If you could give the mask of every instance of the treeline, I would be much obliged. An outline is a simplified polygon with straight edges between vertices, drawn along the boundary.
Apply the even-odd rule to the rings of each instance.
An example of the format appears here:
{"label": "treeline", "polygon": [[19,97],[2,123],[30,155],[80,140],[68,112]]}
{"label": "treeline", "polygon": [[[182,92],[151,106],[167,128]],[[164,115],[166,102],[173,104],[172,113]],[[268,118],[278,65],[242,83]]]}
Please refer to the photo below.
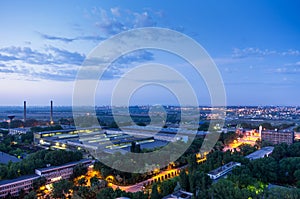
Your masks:
{"label": "treeline", "polygon": [[286,129],[295,125],[295,123],[285,123],[277,125],[272,125],[271,123],[265,122],[258,125],[249,123],[241,123],[241,127],[243,128],[250,129],[258,129],[260,125],[261,126],[266,129],[270,130],[274,130],[276,129],[281,130]]}
{"label": "treeline", "polygon": [[55,126],[51,126],[41,127],[39,126],[31,127],[31,132],[38,132],[49,131],[60,130],[64,129],[59,125],[53,125]]}
{"label": "treeline", "polygon": [[52,166],[56,166],[68,163],[74,161],[78,161],[82,159],[82,153],[77,151],[76,152],[61,150],[54,150],[56,151],[48,150],[44,150],[31,154],[24,159],[20,162],[18,162],[14,163],[10,162],[6,165],[2,164],[1,166],[0,164],[0,180],[5,179],[11,179],[19,177],[23,175],[32,174],[35,172],[35,169],[40,168],[46,167],[47,164],[50,164]]}
{"label": "treeline", "polygon": [[33,142],[33,133],[29,132],[29,133],[18,135],[5,135],[3,139],[0,144],[0,152],[3,152],[8,153],[17,157],[22,155],[24,152],[28,152],[20,148],[22,144],[22,146],[27,145]]}

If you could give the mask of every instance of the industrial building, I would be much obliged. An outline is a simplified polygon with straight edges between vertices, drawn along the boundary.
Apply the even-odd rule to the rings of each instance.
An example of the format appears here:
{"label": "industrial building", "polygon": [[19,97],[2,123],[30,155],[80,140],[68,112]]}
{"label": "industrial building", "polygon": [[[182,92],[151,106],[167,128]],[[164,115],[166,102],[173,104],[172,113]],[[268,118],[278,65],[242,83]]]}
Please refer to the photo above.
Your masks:
{"label": "industrial building", "polygon": [[145,148],[153,148],[163,146],[167,144],[169,140],[156,139],[151,135],[144,133],[136,133],[119,131],[105,130],[98,128],[93,127],[93,128],[74,129],[64,130],[49,131],[41,132],[34,133],[34,143],[39,146],[46,148],[58,149],[81,150],[86,150],[90,152],[103,151],[107,153],[113,153],[117,151],[124,153],[130,150],[130,147],[133,142],[140,145],[142,149]]}

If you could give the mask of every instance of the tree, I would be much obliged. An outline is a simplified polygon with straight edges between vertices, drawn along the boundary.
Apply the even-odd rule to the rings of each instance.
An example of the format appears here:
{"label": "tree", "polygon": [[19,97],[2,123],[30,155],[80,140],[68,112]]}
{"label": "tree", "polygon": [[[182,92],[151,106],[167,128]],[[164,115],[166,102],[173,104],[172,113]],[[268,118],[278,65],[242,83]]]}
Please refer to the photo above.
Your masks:
{"label": "tree", "polygon": [[188,175],[189,177],[190,191],[194,193],[195,196],[199,196],[200,195],[203,197],[208,194],[207,190],[208,190],[212,183],[212,181],[208,175],[203,172],[197,171],[195,171],[195,172]]}
{"label": "tree", "polygon": [[181,170],[179,177],[179,180],[181,188],[186,191],[189,191],[189,187],[190,188],[188,175],[186,174],[185,170]]}
{"label": "tree", "polygon": [[87,168],[84,164],[80,163],[81,164],[77,164],[73,169],[73,173],[71,177],[73,179],[82,175],[85,175],[87,172]]}
{"label": "tree", "polygon": [[235,187],[233,182],[230,181],[225,179],[222,179],[220,180],[211,186],[210,190],[209,190],[211,194],[211,198],[228,199],[234,199],[247,198],[251,197],[251,194],[246,189],[242,189],[242,190]]}
{"label": "tree", "polygon": [[52,196],[55,198],[65,198],[70,192],[70,191],[73,187],[73,183],[67,180],[61,180],[61,181],[54,183],[53,186]]}
{"label": "tree", "polygon": [[299,169],[294,172],[294,176],[297,181],[297,187],[300,188],[300,169]]}
{"label": "tree", "polygon": [[96,176],[92,176],[94,177],[90,178],[90,182],[91,186],[98,186],[99,184],[99,180]]}
{"label": "tree", "polygon": [[36,193],[35,191],[31,191],[23,198],[26,199],[36,199],[37,198]]}
{"label": "tree", "polygon": [[177,181],[172,179],[168,179],[170,180],[163,181],[160,186],[161,190],[162,196],[165,196],[174,192],[174,190],[177,184]]}
{"label": "tree", "polygon": [[288,155],[288,150],[287,152],[288,146],[286,143],[282,143],[280,144],[275,146],[275,147],[271,155],[274,159],[279,161],[280,160]]}
{"label": "tree", "polygon": [[34,180],[33,182],[33,186],[34,190],[38,190],[39,188],[40,187],[45,185],[46,183],[46,178],[42,176],[43,177],[40,177]]}
{"label": "tree", "polygon": [[79,179],[78,182],[79,185],[82,186],[86,185],[87,181],[85,177],[83,177]]}
{"label": "tree", "polygon": [[111,188],[104,188],[106,189],[102,189],[97,195],[97,199],[114,199],[117,197],[114,197],[114,190]]}
{"label": "tree", "polygon": [[160,199],[161,197],[158,191],[158,188],[156,183],[155,182],[152,186],[151,198],[149,199]]}
{"label": "tree", "polygon": [[274,187],[267,191],[264,198],[269,199],[276,199],[280,198],[289,199],[296,199],[300,198],[300,190],[298,189],[292,189],[294,188],[289,189],[284,187]]}

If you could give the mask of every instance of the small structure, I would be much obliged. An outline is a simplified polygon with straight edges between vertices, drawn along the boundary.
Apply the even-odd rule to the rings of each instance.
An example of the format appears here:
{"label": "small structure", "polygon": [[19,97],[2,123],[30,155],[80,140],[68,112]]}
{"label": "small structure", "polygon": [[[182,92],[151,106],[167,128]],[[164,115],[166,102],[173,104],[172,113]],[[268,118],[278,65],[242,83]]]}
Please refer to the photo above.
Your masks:
{"label": "small structure", "polygon": [[127,197],[117,197],[119,198],[115,198],[118,199],[131,199]]}
{"label": "small structure", "polygon": [[10,129],[9,130],[9,134],[12,135],[16,135],[25,134],[29,132],[30,132],[30,128],[12,128]]}
{"label": "small structure", "polygon": [[237,166],[241,166],[241,163],[235,162],[230,162],[216,169],[209,172],[208,175],[212,180],[215,180],[223,176],[224,176],[234,168]]}
{"label": "small structure", "polygon": [[250,159],[248,160],[253,160],[261,158],[264,158],[266,155],[267,157],[273,152],[274,148],[275,147],[269,146],[268,147],[264,147],[259,150],[256,151],[246,156],[246,158]]}
{"label": "small structure", "polygon": [[171,194],[164,197],[163,199],[191,199],[193,197],[193,193],[188,192],[180,190],[178,191],[177,191]]}

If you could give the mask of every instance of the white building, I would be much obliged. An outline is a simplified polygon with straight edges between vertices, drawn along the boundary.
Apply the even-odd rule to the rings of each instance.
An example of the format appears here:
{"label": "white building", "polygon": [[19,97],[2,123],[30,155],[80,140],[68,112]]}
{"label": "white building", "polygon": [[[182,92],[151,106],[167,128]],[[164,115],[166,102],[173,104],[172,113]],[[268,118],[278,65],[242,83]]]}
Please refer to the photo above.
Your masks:
{"label": "white building", "polygon": [[229,172],[233,170],[232,169],[236,167],[237,166],[241,166],[241,163],[235,162],[230,162],[216,169],[209,172],[208,175],[212,180],[215,180],[225,175]]}

